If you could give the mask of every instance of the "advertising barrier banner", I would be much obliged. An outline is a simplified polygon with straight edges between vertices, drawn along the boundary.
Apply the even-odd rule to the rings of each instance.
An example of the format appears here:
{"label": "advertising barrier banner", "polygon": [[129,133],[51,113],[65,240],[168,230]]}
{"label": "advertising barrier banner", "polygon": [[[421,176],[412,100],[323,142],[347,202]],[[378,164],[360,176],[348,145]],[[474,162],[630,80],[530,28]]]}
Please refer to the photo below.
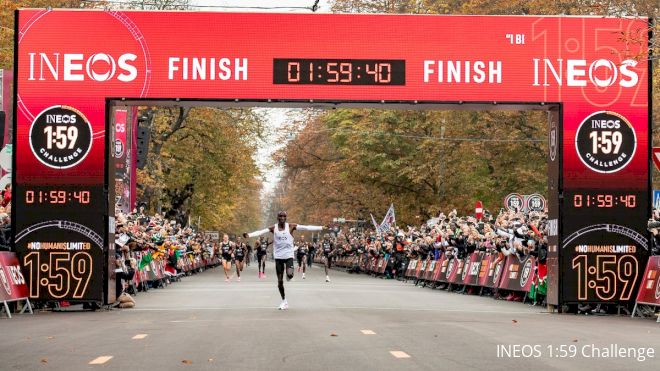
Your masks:
{"label": "advertising barrier banner", "polygon": [[502,272],[505,262],[504,260],[497,262],[499,254],[494,253],[483,257],[479,275],[479,286],[487,287],[491,288],[498,287]]}
{"label": "advertising barrier banner", "polygon": [[465,268],[463,274],[463,284],[468,285],[479,285],[479,278],[480,268],[482,264],[482,257],[486,253],[478,252],[473,252],[469,257]]}
{"label": "advertising barrier banner", "polygon": [[647,304],[660,306],[660,256],[651,256],[649,259],[637,296],[637,303],[642,304]]}
{"label": "advertising barrier banner", "polygon": [[534,275],[535,257],[529,256],[522,260],[516,255],[511,254],[507,257],[502,278],[499,285],[499,288],[508,290],[528,292],[534,280]]}
{"label": "advertising barrier banner", "polygon": [[29,292],[23,275],[20,268],[18,260],[15,254],[11,252],[0,252],[0,302],[5,301],[14,301],[24,299],[29,297]]}

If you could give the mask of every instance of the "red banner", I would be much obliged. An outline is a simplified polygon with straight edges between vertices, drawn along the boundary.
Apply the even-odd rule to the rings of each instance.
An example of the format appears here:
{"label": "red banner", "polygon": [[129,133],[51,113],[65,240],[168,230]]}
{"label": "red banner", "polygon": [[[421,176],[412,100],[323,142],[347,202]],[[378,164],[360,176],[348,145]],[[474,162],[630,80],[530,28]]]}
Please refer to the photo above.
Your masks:
{"label": "red banner", "polygon": [[497,262],[499,254],[490,254],[482,257],[482,262],[480,267],[479,280],[479,286],[488,287],[490,288],[499,286],[499,281],[501,277],[504,264],[504,260]]}
{"label": "red banner", "polygon": [[422,271],[422,266],[426,263],[420,259],[418,259],[415,270],[413,276],[413,277],[418,278],[419,278],[420,274],[421,269]]}
{"label": "red banner", "polygon": [[482,257],[485,253],[475,252],[470,255],[467,261],[465,269],[463,271],[462,277],[463,284],[468,285],[479,285],[479,277],[480,269],[482,262]]}
{"label": "red banner", "polygon": [[637,303],[645,304],[660,305],[660,256],[650,256],[637,296]]}
{"label": "red banner", "polygon": [[432,275],[431,280],[435,282],[439,281],[440,276],[442,269],[443,262],[446,260],[444,253],[443,253],[435,263],[435,267]]}
{"label": "red banner", "polygon": [[427,265],[426,273],[424,274],[424,278],[426,281],[430,281],[433,277],[433,275],[437,261],[435,260],[430,260],[428,264]]}
{"label": "red banner", "polygon": [[0,302],[5,301],[13,301],[23,299],[29,297],[29,291],[21,271],[18,260],[15,254],[10,252],[0,252]]}
{"label": "red banner", "polygon": [[419,261],[415,259],[409,261],[405,274],[406,277],[412,277],[414,272],[415,272],[416,266],[418,262]]}
{"label": "red banner", "polygon": [[511,254],[507,257],[502,278],[500,282],[499,288],[508,290],[528,292],[534,280],[534,271],[535,259],[533,256],[529,256],[522,260],[516,255]]}
{"label": "red banner", "polygon": [[462,284],[463,273],[465,266],[465,259],[459,259],[455,257],[449,261],[447,271],[447,280],[451,283]]}

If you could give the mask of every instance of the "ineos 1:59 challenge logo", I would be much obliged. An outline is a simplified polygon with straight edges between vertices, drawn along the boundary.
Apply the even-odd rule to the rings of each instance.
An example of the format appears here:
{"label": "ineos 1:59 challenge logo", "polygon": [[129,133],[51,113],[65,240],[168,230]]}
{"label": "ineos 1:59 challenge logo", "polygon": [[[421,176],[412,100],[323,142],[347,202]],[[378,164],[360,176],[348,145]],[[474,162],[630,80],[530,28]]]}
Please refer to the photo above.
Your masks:
{"label": "ineos 1:59 challenge logo", "polygon": [[629,164],[635,153],[637,144],[635,132],[631,125],[622,115],[609,111],[600,111],[589,115],[580,125],[575,136],[575,144],[577,153],[581,161],[589,168],[600,173],[613,173],[619,171]]}
{"label": "ineos 1:59 challenge logo", "polygon": [[56,169],[64,169],[73,167],[82,161],[90,151],[92,142],[92,129],[90,123],[81,112],[71,107],[61,105],[47,108],[38,115],[32,124],[29,137],[31,150],[38,160],[46,166]]}

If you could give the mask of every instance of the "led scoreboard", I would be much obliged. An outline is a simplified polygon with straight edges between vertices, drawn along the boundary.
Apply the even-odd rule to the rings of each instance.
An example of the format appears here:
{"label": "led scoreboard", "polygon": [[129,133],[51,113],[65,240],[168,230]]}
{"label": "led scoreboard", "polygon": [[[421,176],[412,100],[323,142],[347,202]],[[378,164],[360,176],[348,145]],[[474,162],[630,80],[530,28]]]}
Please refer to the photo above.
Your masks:
{"label": "led scoreboard", "polygon": [[229,106],[325,104],[329,106],[356,105],[373,108],[452,109],[548,110],[548,302],[552,304],[629,302],[638,285],[648,256],[649,242],[645,227],[649,212],[649,112],[650,66],[645,59],[631,56],[647,55],[646,20],[625,18],[524,16],[447,16],[169,12],[28,9],[16,11],[15,92],[12,232],[33,299],[113,302],[114,210],[113,158],[115,129],[111,123],[116,107],[164,103],[172,105],[203,101]]}

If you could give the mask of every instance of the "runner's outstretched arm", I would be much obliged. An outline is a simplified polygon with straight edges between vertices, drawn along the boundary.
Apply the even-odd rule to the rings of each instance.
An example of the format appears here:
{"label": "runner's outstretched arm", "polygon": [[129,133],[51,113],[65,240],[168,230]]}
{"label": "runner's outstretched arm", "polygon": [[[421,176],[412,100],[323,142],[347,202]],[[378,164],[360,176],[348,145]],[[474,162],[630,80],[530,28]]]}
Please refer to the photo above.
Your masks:
{"label": "runner's outstretched arm", "polygon": [[298,224],[294,224],[291,229],[293,230],[306,231],[321,231],[325,229],[327,227],[323,226],[303,225]]}
{"label": "runner's outstretched arm", "polygon": [[268,227],[270,228],[267,228],[249,233],[243,233],[243,236],[246,238],[250,238],[260,236],[267,233],[272,232],[272,227]]}

